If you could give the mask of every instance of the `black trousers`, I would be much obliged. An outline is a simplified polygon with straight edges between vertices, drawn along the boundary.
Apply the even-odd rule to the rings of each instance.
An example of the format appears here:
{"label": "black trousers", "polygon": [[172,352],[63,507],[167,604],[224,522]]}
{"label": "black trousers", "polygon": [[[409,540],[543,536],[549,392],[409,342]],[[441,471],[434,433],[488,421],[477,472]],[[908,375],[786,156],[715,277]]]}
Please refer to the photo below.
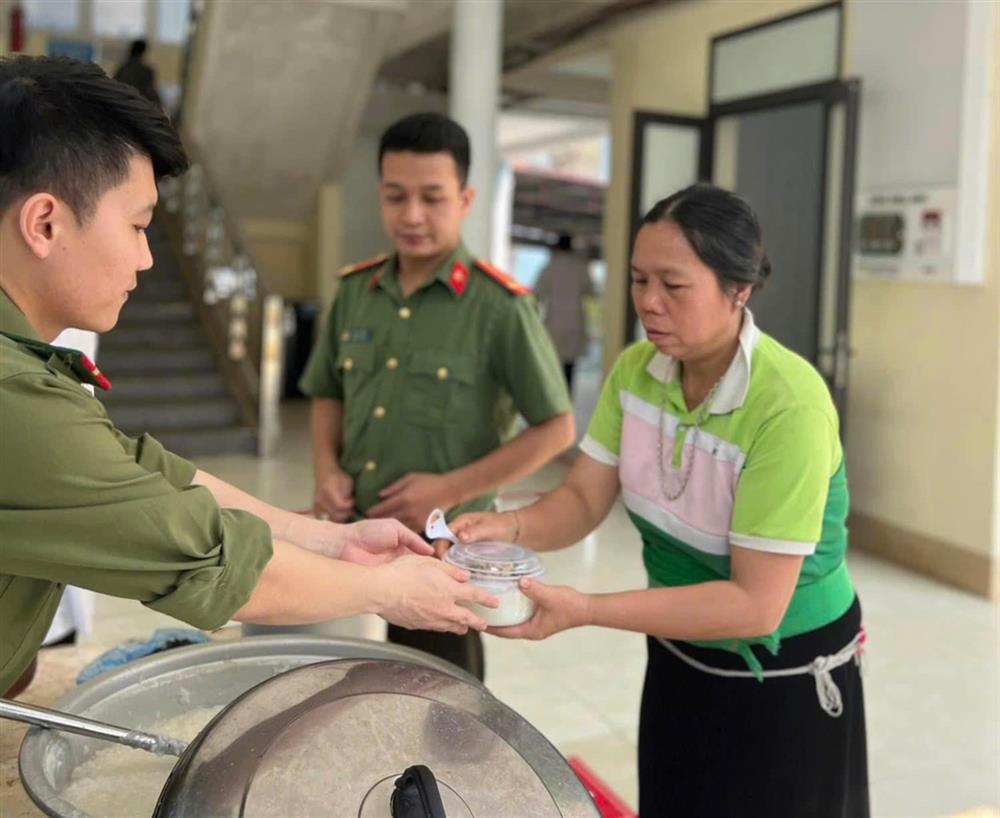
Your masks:
{"label": "black trousers", "polygon": [[[639,746],[640,818],[869,818],[869,806],[865,721],[862,681],[856,664],[851,661],[831,673],[843,699],[843,713],[835,719],[821,709],[812,675],[765,679],[762,683],[750,678],[721,678],[690,667],[654,639],[649,639],[647,670],[640,717]],[[810,663],[816,656],[833,654],[853,639],[860,627],[861,611],[858,599],[840,619],[816,631],[783,640],[778,657],[754,648],[765,670],[793,667]],[[747,670],[744,662],[737,655],[677,642],[685,655],[717,668]]]}
{"label": "black trousers", "polygon": [[420,650],[450,662],[483,681],[485,676],[485,665],[484,650],[481,633],[471,630],[463,635],[430,631],[410,630],[390,624],[387,630],[387,641],[396,644]]}

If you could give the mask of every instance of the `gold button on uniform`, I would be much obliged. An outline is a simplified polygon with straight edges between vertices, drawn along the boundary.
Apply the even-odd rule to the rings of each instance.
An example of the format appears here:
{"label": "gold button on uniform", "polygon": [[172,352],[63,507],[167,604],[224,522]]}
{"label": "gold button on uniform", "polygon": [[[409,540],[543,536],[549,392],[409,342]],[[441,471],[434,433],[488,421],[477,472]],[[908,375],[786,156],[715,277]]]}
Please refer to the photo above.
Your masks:
{"label": "gold button on uniform", "polygon": [[380,406],[376,406],[373,412],[374,417],[380,419],[384,417],[386,413],[385,407]]}
{"label": "gold button on uniform", "polygon": [[393,357],[389,357],[386,362],[386,367],[391,370],[395,370],[398,366],[399,363],[397,358]]}
{"label": "gold button on uniform", "polygon": [[368,472],[374,471],[376,467],[375,461],[368,460],[364,465],[364,470]]}
{"label": "gold button on uniform", "polygon": [[354,363],[352,358],[345,358],[343,366],[345,370],[352,370]]}
{"label": "gold button on uniform", "polygon": [[399,309],[398,314],[401,319],[408,319],[411,315],[411,310],[405,306]]}
{"label": "gold button on uniform", "polygon": [[439,380],[443,380],[447,379],[448,375],[448,369],[445,367],[441,367],[437,369],[436,375]]}

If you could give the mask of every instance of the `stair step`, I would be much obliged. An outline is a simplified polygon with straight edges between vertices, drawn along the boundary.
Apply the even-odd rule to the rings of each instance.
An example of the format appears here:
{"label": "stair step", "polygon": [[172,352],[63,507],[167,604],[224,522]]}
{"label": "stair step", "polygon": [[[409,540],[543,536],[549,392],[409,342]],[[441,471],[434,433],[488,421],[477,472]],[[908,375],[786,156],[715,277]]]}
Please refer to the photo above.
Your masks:
{"label": "stair step", "polygon": [[152,277],[147,280],[140,279],[135,290],[130,295],[129,302],[148,300],[155,298],[162,301],[188,299],[187,290],[183,281],[173,276],[166,276],[162,278]]}
{"label": "stair step", "polygon": [[109,405],[124,401],[155,398],[179,400],[194,398],[225,397],[228,393],[224,381],[215,371],[168,374],[143,374],[117,375],[114,380],[112,390],[102,395],[104,402]]}
{"label": "stair step", "polygon": [[256,430],[243,426],[231,426],[223,428],[189,429],[184,430],[152,428],[141,430],[147,432],[159,441],[167,450],[186,458],[193,459],[204,456],[233,453],[257,453],[257,437]]}
{"label": "stair step", "polygon": [[239,408],[235,401],[228,397],[218,398],[176,399],[169,401],[161,399],[131,399],[109,402],[107,406],[108,413],[115,425],[124,430],[142,432],[151,428],[164,429],[214,428],[238,425],[241,420]]}
{"label": "stair step", "polygon": [[155,324],[145,326],[137,325],[117,327],[101,339],[101,354],[114,350],[151,349],[171,349],[195,347],[206,343],[201,327],[195,322]]}
{"label": "stair step", "polygon": [[116,376],[138,374],[204,372],[216,370],[216,360],[210,348],[206,346],[196,346],[188,348],[166,349],[100,349],[99,356],[100,367],[114,385]]}
{"label": "stair step", "polygon": [[145,325],[151,322],[172,322],[193,321],[197,319],[193,305],[188,300],[166,301],[138,301],[133,303],[131,297],[120,315],[119,322],[116,328],[134,324],[141,324]]}

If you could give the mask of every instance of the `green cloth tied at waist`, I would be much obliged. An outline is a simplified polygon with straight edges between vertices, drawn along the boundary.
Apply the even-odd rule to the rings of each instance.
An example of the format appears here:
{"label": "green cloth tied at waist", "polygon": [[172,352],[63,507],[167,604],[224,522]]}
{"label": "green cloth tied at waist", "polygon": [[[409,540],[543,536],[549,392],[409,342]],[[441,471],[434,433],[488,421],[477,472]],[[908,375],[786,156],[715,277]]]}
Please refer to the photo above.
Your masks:
{"label": "green cloth tied at waist", "polygon": [[[749,669],[758,681],[763,682],[763,668],[751,647],[755,645],[763,646],[773,657],[779,653],[781,638],[789,638],[819,629],[841,617],[850,607],[856,595],[844,560],[832,571],[821,578],[800,580],[778,629],[771,633],[747,639],[709,640],[683,640],[694,646],[724,650],[741,656]],[[673,567],[692,566],[688,560],[665,560],[661,557],[655,560],[659,569],[656,576],[649,574],[649,587],[675,587],[711,581],[725,581],[728,576],[713,576],[704,566],[697,577],[691,576],[694,572],[676,571],[668,578],[663,576],[663,569],[667,563],[673,563]],[[650,561],[649,549],[655,549],[663,555],[663,548],[654,543],[644,542],[644,556],[648,569]]]}

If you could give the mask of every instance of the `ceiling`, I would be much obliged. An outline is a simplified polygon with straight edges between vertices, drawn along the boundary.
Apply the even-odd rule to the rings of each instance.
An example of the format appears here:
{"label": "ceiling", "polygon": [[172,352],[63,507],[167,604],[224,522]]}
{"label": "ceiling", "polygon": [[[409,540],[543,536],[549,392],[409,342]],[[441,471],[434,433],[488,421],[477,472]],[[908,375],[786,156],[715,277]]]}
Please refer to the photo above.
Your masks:
{"label": "ceiling", "polygon": [[[240,217],[302,220],[313,210],[320,184],[343,177],[377,86],[413,90],[426,99],[442,99],[447,90],[453,0],[297,0],[293,3],[255,2],[208,2],[199,21],[186,91],[184,118],[187,131],[195,138],[229,209]],[[607,40],[610,30],[625,19],[670,0],[506,0],[504,5],[503,96],[504,108],[606,119],[610,68]]]}

